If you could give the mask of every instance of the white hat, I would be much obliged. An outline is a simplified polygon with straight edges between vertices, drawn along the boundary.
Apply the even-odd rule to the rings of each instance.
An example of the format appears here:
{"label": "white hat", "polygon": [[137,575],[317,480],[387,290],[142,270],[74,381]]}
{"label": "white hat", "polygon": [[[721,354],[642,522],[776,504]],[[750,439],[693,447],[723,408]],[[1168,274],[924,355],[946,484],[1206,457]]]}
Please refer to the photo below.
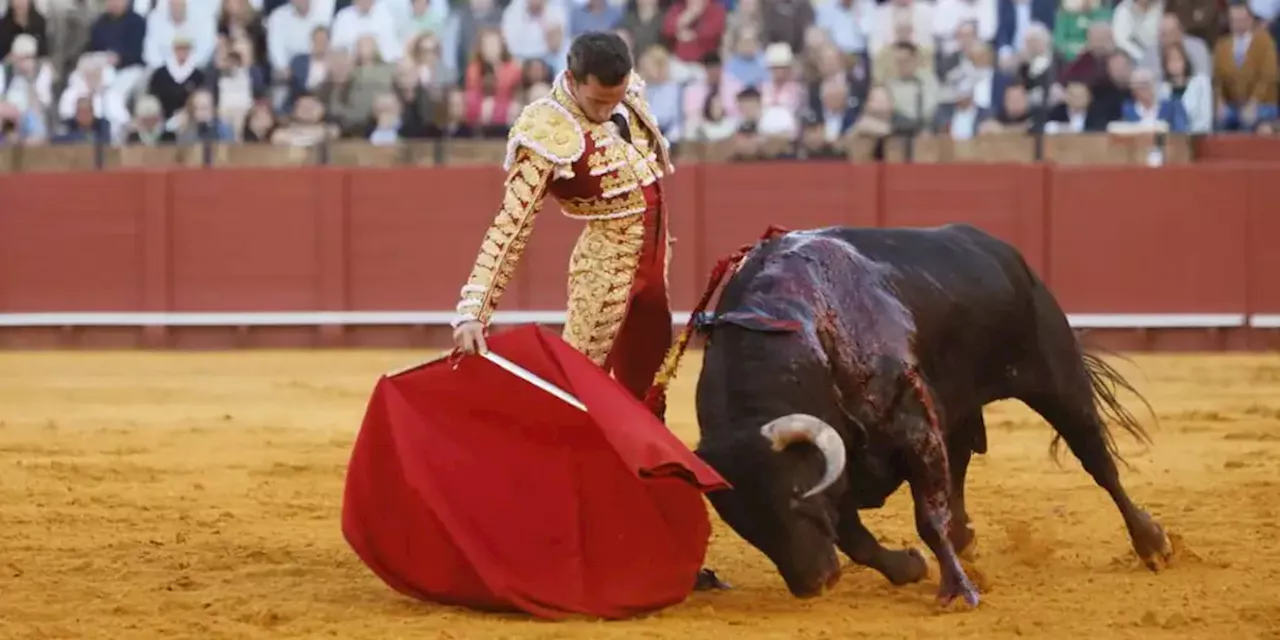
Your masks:
{"label": "white hat", "polygon": [[766,49],[764,55],[766,66],[771,67],[789,67],[793,62],[793,53],[790,45],[784,42],[776,42],[769,45]]}
{"label": "white hat", "polygon": [[163,114],[162,106],[159,100],[150,94],[139,97],[134,108],[134,115],[138,117],[156,117]]}
{"label": "white hat", "polygon": [[11,51],[15,56],[36,56],[38,52],[38,43],[34,36],[24,33],[16,36],[12,42]]}

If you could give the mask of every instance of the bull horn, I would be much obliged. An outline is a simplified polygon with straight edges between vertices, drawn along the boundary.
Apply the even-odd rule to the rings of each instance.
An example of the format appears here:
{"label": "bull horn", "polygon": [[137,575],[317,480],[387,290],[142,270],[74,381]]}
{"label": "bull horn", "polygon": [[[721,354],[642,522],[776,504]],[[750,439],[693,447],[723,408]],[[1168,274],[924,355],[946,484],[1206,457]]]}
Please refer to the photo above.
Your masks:
{"label": "bull horn", "polygon": [[773,420],[761,427],[761,434],[770,441],[774,451],[781,451],[794,442],[808,442],[817,447],[822,454],[825,462],[824,474],[817,484],[803,495],[805,499],[821,493],[835,482],[844,470],[846,462],[846,453],[844,443],[837,430],[825,422],[813,416],[805,414],[791,414]]}

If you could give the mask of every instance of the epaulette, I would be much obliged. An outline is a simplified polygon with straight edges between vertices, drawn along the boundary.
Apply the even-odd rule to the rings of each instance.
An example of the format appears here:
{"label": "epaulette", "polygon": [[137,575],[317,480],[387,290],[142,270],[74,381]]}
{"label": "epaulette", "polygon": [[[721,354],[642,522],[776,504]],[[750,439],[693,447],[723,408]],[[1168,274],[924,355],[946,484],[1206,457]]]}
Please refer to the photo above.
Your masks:
{"label": "epaulette", "polygon": [[524,106],[509,133],[504,168],[509,171],[517,150],[522,146],[558,166],[569,165],[578,160],[586,150],[585,138],[581,123],[561,105],[547,96]]}

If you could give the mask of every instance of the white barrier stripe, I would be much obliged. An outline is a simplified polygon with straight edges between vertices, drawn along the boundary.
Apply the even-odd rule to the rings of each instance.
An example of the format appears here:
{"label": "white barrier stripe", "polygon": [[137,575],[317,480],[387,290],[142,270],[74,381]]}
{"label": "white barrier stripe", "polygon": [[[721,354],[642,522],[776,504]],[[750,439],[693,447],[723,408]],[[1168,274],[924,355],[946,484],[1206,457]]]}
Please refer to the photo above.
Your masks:
{"label": "white barrier stripe", "polygon": [[[252,327],[275,326],[447,326],[456,315],[453,311],[309,311],[305,312],[88,312],[0,313],[0,327],[148,327],[214,327],[229,326]],[[1067,314],[1072,327],[1086,329],[1227,328],[1246,327],[1246,314]],[[499,311],[492,316],[493,324],[564,324],[565,311]],[[1248,325],[1261,328],[1280,328],[1280,314],[1254,315]],[[684,325],[689,321],[690,311],[673,313],[673,325]]]}
{"label": "white barrier stripe", "polygon": [[1255,314],[1250,319],[1250,326],[1255,328],[1276,329],[1280,329],[1280,314]]}

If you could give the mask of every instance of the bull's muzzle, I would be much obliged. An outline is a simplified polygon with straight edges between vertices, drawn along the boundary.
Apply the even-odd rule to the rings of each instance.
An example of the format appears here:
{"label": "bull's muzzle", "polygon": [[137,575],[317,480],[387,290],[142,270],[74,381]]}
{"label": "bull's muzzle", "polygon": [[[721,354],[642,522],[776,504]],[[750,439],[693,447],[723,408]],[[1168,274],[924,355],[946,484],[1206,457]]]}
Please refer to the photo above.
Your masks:
{"label": "bull's muzzle", "polygon": [[825,469],[820,481],[802,496],[807,499],[824,491],[838,479],[845,468],[846,460],[846,450],[840,434],[829,424],[813,416],[805,414],[791,414],[773,420],[761,427],[761,434],[769,440],[774,451],[781,451],[791,444],[798,442],[808,442],[818,448],[824,458]]}

